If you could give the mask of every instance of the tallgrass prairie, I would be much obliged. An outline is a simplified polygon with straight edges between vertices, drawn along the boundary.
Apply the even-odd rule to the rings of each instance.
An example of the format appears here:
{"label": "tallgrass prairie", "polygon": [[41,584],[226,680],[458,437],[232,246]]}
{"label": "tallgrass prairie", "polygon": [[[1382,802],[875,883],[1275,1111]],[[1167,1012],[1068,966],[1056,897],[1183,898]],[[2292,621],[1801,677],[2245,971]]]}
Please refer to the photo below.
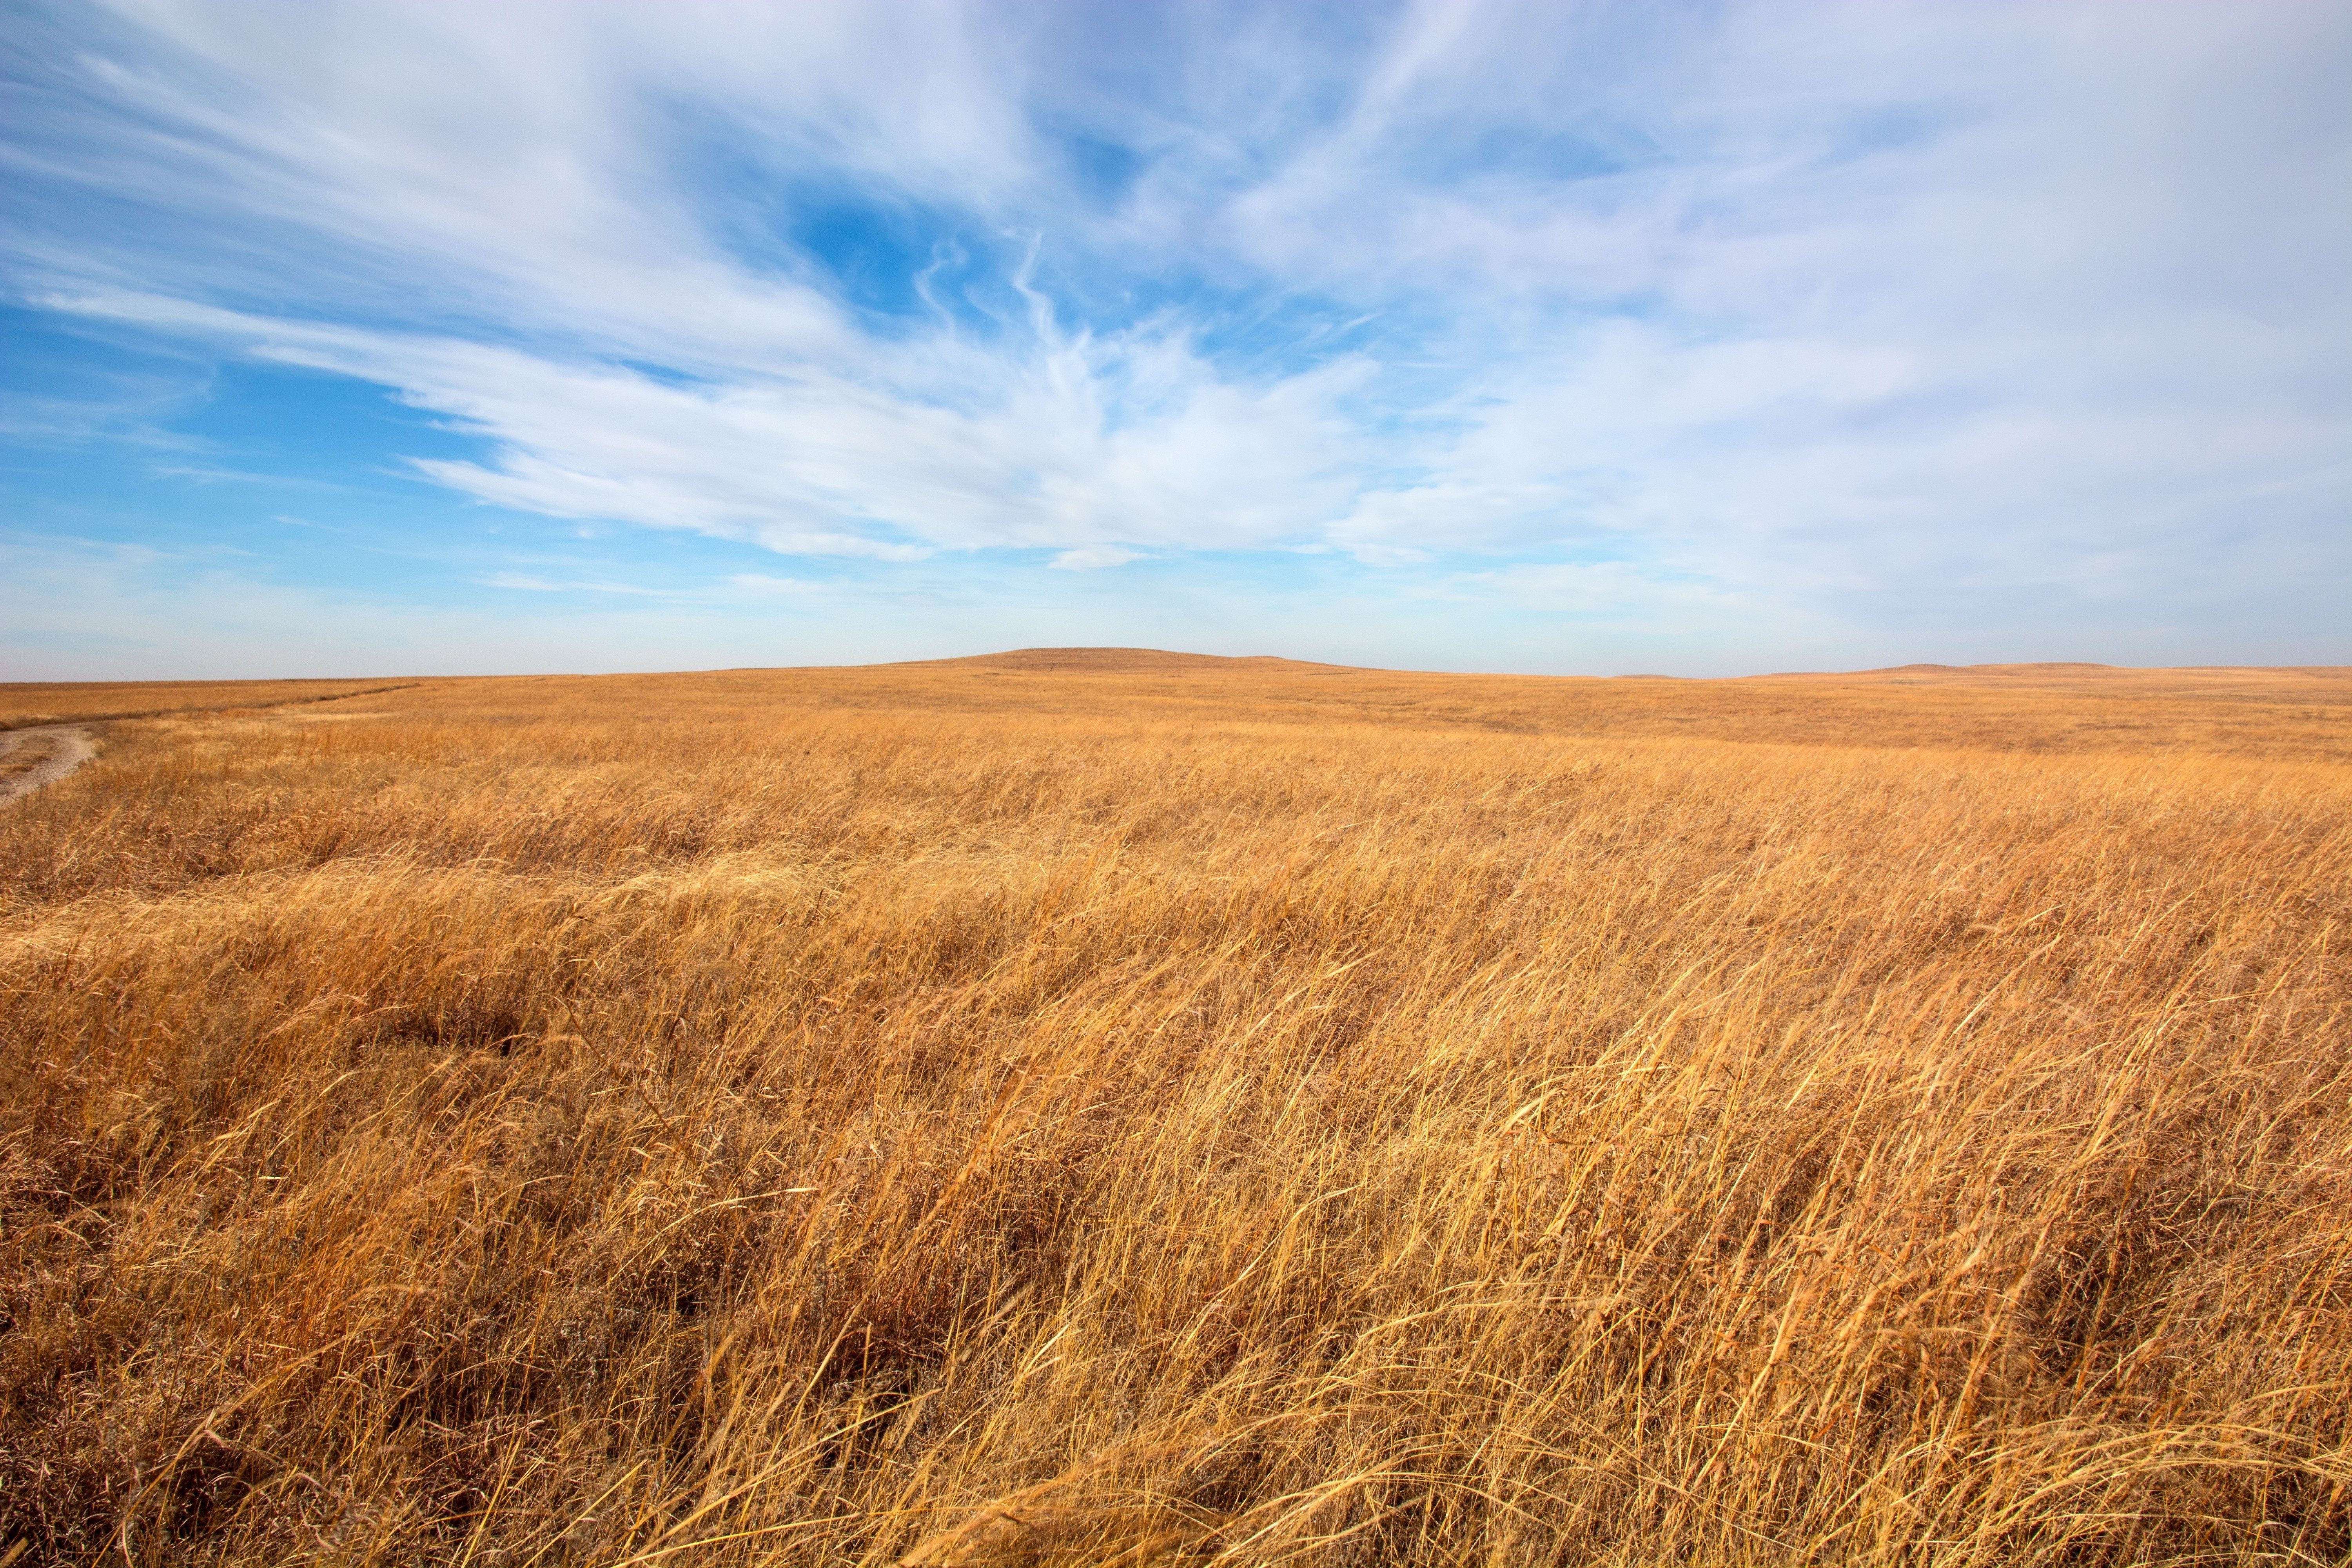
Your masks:
{"label": "tallgrass prairie", "polygon": [[[1724,682],[1533,680],[1066,650],[925,666],[592,679],[433,680],[287,707],[281,688],[205,692],[207,711],[107,723],[98,761],[0,811],[0,1562],[569,1563],[2337,1563],[2352,1539],[2352,672],[2008,668]],[[27,722],[165,707],[96,689],[11,689]]]}

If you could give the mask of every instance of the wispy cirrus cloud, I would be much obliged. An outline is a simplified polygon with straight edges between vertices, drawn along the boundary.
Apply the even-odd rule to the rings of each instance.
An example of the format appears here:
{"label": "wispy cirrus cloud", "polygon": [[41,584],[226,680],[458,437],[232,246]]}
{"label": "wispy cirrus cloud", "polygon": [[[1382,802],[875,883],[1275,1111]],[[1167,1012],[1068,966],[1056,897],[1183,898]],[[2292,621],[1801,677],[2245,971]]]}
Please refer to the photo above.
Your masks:
{"label": "wispy cirrus cloud", "polygon": [[[19,300],[37,314],[392,391],[462,449],[388,451],[383,465],[505,512],[903,569],[991,550],[1070,569],[1335,551],[1399,584],[1387,605],[1402,616],[1442,580],[1449,592],[1600,625],[1638,601],[1643,616],[1716,633],[1744,627],[1761,661],[1792,622],[1830,628],[1858,650],[1921,626],[2005,626],[2019,605],[2105,629],[2121,657],[2190,656],[2195,627],[2268,626],[2326,585],[2352,588],[2352,127],[2340,106],[2352,29],[2338,7],[1560,6],[1426,3],[1382,7],[229,5],[119,0],[100,10],[29,11],[8,63],[23,102],[5,173],[22,198],[5,232]],[[2341,634],[2299,608],[2301,647]]]}

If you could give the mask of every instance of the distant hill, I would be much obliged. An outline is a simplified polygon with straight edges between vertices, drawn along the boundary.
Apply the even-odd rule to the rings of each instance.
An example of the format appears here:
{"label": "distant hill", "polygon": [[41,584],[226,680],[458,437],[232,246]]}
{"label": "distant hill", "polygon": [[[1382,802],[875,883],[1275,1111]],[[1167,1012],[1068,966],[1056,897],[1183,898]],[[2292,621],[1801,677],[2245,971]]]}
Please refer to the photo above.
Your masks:
{"label": "distant hill", "polygon": [[2347,672],[2346,667],[2311,666],[2245,667],[2231,666],[2140,668],[2086,662],[2034,662],[1960,666],[1933,663],[1918,663],[1855,671],[1791,671],[1746,678],[1757,681],[1810,681],[2017,685],[2105,683],[2147,684],[2155,680],[2198,683],[2308,679],[2341,680]]}
{"label": "distant hill", "polygon": [[1229,657],[1134,647],[1038,647],[937,660],[907,661],[910,667],[985,668],[1029,672],[1136,673],[1223,670],[1335,669],[1349,668],[1266,656]]}
{"label": "distant hill", "polygon": [[[2197,687],[2315,679],[2340,681],[2352,672],[2347,667],[2206,667],[2146,668],[2054,661],[1962,666],[1925,662],[1853,671],[1791,671],[1729,678],[1734,681],[2077,688],[2086,686],[2163,684]],[[907,661],[883,668],[926,668],[1078,674],[1355,672],[1362,668],[1267,656],[1230,657],[1139,647],[1030,647],[954,658]],[[1623,680],[1680,680],[1675,677],[1640,673],[1615,678]],[[1376,673],[1402,676],[1419,672],[1384,669]]]}

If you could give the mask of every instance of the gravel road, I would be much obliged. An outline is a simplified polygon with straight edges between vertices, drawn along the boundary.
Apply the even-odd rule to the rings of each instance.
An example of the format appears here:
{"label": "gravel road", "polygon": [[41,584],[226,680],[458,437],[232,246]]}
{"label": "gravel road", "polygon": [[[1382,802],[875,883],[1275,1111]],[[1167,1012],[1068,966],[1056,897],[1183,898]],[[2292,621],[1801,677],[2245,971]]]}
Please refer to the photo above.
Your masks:
{"label": "gravel road", "polygon": [[74,725],[56,725],[0,732],[0,769],[5,769],[16,753],[28,749],[43,753],[29,769],[0,773],[0,803],[16,800],[68,773],[96,755],[96,748],[87,730]]}

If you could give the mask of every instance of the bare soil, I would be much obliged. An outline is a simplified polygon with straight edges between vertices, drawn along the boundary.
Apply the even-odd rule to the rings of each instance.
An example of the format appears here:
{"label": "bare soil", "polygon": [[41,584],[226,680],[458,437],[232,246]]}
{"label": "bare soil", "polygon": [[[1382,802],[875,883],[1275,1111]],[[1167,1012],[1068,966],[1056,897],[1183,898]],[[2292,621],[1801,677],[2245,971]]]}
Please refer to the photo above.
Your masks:
{"label": "bare soil", "polygon": [[62,725],[0,732],[0,802],[12,801],[65,776],[96,755],[96,747],[88,731],[79,726]]}

